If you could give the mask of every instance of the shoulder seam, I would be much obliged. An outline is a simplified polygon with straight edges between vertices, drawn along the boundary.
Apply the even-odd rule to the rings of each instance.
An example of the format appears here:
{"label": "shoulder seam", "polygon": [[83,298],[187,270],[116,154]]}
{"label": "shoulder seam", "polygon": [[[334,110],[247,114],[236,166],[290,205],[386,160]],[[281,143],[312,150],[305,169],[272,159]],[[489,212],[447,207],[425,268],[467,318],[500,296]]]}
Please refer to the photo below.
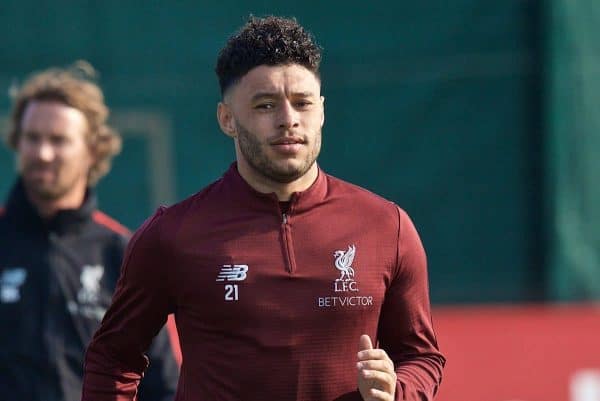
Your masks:
{"label": "shoulder seam", "polygon": [[402,209],[398,205],[394,205],[396,210],[398,219],[398,226],[396,246],[396,260],[394,276],[399,276],[401,270],[400,266],[402,262],[401,248],[402,234],[403,234],[402,229]]}
{"label": "shoulder seam", "polygon": [[96,210],[92,213],[92,217],[95,222],[118,234],[126,236],[131,236],[131,231],[126,227],[104,213],[98,210]]}
{"label": "shoulder seam", "polygon": [[381,201],[389,203],[396,205],[396,202],[386,198],[379,194],[374,192],[371,190],[354,183],[345,180],[335,176],[325,173],[326,177],[331,181],[343,184],[350,188],[351,188],[360,193],[370,196],[375,199],[379,199]]}

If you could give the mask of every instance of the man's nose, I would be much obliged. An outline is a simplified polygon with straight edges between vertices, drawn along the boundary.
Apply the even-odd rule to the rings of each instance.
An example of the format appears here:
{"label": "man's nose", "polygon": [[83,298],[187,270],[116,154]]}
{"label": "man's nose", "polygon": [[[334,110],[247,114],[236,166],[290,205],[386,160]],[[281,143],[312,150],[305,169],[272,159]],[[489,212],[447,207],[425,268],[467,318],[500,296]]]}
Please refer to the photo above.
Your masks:
{"label": "man's nose", "polygon": [[286,101],[280,106],[279,121],[279,128],[288,129],[299,126],[299,121],[300,113],[296,110],[291,102]]}
{"label": "man's nose", "polygon": [[40,160],[47,161],[47,162],[51,161],[55,158],[56,154],[56,152],[53,146],[49,143],[45,141],[42,141],[37,147],[37,156]]}

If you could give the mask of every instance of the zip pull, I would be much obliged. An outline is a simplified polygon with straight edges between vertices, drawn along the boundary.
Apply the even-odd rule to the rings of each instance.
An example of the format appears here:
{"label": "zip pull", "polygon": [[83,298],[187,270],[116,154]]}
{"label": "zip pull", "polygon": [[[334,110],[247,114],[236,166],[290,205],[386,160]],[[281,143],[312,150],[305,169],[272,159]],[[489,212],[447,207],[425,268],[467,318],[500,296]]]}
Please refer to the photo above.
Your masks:
{"label": "zip pull", "polygon": [[284,225],[287,224],[288,217],[286,213],[283,213],[282,215],[283,219],[283,223]]}

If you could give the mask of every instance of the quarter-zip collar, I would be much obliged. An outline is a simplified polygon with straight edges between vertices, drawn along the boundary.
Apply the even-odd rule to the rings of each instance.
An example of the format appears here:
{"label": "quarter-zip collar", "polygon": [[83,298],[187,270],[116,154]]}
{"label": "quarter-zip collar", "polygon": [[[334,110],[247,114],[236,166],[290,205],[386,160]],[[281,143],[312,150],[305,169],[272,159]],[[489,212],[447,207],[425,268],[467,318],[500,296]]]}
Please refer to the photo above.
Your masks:
{"label": "quarter-zip collar", "polygon": [[[239,173],[237,167],[237,162],[233,162],[224,174],[222,183],[226,192],[231,196],[235,197],[239,203],[250,209],[263,211],[276,209],[279,210],[279,201],[275,193],[263,193],[259,192],[250,186]],[[296,214],[311,209],[316,205],[324,201],[327,195],[327,176],[319,167],[317,178],[310,187],[303,191],[293,193],[290,199],[290,206],[288,214]]]}
{"label": "quarter-zip collar", "polygon": [[87,188],[83,203],[80,208],[75,209],[59,210],[53,217],[48,220],[44,220],[39,214],[28,198],[26,194],[22,179],[18,179],[13,186],[7,199],[6,208],[6,216],[15,220],[21,230],[36,231],[42,230],[56,233],[60,235],[79,231],[85,223],[91,219],[93,213],[97,206],[97,201],[95,193],[93,189]]}

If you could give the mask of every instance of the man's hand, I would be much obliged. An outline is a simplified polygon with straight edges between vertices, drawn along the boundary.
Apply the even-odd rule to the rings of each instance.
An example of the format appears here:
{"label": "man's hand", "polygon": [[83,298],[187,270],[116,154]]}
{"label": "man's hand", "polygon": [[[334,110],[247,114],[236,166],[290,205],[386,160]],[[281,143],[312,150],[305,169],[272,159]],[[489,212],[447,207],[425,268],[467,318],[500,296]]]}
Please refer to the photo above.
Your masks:
{"label": "man's hand", "polygon": [[359,342],[359,347],[357,367],[358,369],[358,385],[361,396],[366,401],[393,401],[394,399],[397,378],[395,372],[393,363],[384,350],[380,349],[373,349],[371,338],[367,335],[361,335]]}

